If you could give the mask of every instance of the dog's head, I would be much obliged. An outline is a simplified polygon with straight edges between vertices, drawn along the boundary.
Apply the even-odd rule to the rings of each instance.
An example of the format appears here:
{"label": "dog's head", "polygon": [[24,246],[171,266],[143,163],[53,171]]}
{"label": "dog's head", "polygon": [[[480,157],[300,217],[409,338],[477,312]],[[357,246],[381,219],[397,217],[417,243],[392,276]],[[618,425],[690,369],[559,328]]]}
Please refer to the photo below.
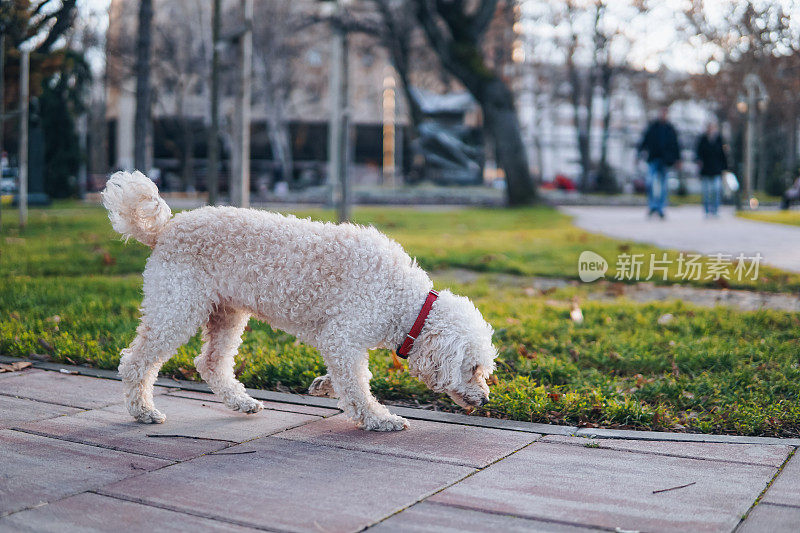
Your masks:
{"label": "dog's head", "polygon": [[497,352],[492,343],[492,329],[468,298],[455,295],[444,289],[433,305],[421,333],[415,342],[409,357],[410,372],[435,392],[445,392],[461,407],[480,406],[488,402],[489,390],[486,380],[494,370]]}

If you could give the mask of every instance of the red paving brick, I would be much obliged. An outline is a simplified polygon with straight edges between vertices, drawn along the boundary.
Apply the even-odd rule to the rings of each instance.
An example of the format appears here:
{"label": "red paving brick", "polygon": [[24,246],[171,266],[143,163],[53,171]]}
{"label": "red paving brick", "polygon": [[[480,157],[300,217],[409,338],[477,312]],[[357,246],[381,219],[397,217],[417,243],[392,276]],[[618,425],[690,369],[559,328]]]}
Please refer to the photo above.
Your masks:
{"label": "red paving brick", "polygon": [[743,524],[737,531],[739,533],[797,533],[800,529],[800,507],[794,507],[774,505],[767,503],[761,503],[752,510]]}
{"label": "red paving brick", "polygon": [[376,533],[406,532],[411,533],[483,533],[490,531],[509,533],[586,533],[598,530],[596,529],[551,522],[544,522],[500,514],[489,513],[432,503],[421,502],[367,530]]}
{"label": "red paving brick", "polygon": [[68,414],[79,413],[80,409],[13,397],[0,395],[0,429],[11,427],[22,423],[41,420]]}
{"label": "red paving brick", "polygon": [[236,519],[248,524],[293,531],[355,531],[381,519],[454,482],[473,471],[466,467],[342,449],[268,437],[237,446],[225,452],[255,451],[256,453],[233,455],[207,455],[104,488],[102,493],[137,498],[146,503],[168,504],[179,510],[198,511],[212,515]]}
{"label": "red paving brick", "polygon": [[230,532],[235,533],[253,532],[257,530],[232,524],[121,500],[91,493],[82,493],[38,508],[22,511],[0,519],[0,531],[26,531],[42,533],[83,533],[87,532],[132,533],[151,533],[155,531],[162,533],[181,533],[192,530],[214,533]]}
{"label": "red paving brick", "polygon": [[702,459],[708,459],[738,462],[777,467],[781,466],[793,448],[790,446],[772,445],[730,444],[683,442],[604,439],[593,439],[548,435],[541,440],[547,442],[570,444],[581,446],[596,446],[601,448],[628,451],[633,451]]}
{"label": "red paving brick", "polygon": [[[228,447],[233,443],[260,437],[320,418],[315,416],[279,411],[262,411],[251,416],[233,411],[221,404],[163,395],[156,399],[157,405],[167,416],[165,424],[140,424],[133,420],[122,405],[116,405],[100,410],[87,411],[74,415],[20,425],[20,428],[37,433],[89,444],[94,444],[121,450],[175,460],[184,460]],[[170,437],[153,437],[147,435],[179,435],[198,438]]]}
{"label": "red paving brick", "polygon": [[[99,408],[123,401],[123,394],[121,382],[114,380],[100,379],[87,376],[70,375],[52,371],[38,371],[26,372],[21,375],[3,380],[0,386],[0,394],[31,399],[73,407],[87,409]],[[155,394],[161,394],[168,391],[161,387],[156,387]]]}
{"label": "red paving brick", "polygon": [[81,492],[167,465],[168,461],[135,455],[8,430],[0,430],[0,455],[2,462],[0,473],[0,515],[19,510]]}
{"label": "red paving brick", "polygon": [[764,496],[763,501],[778,504],[791,505],[796,507],[800,507],[800,454],[796,453],[788,462]]}
{"label": "red paving brick", "polygon": [[[776,472],[774,467],[744,465],[724,462],[668,457],[611,450],[545,443],[535,443],[524,449],[432,497],[432,501],[477,509],[542,519],[629,530],[680,531],[731,531]],[[657,493],[652,492],[690,483],[695,484],[685,488]]]}
{"label": "red paving brick", "polygon": [[452,424],[443,424],[418,420],[411,421],[411,427],[401,432],[365,432],[341,415],[311,423],[277,435],[276,437],[370,452],[382,453],[476,467],[482,467],[523,447],[537,439],[538,435],[526,433]]}

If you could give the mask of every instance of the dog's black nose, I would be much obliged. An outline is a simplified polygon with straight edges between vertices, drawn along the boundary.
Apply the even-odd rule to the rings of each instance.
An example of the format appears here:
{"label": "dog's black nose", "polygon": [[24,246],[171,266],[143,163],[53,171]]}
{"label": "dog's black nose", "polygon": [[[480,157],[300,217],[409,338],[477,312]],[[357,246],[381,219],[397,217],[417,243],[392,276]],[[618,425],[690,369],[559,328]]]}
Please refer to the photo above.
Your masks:
{"label": "dog's black nose", "polygon": [[489,398],[487,397],[483,397],[480,402],[481,407],[482,406],[487,404],[488,402],[489,404]]}

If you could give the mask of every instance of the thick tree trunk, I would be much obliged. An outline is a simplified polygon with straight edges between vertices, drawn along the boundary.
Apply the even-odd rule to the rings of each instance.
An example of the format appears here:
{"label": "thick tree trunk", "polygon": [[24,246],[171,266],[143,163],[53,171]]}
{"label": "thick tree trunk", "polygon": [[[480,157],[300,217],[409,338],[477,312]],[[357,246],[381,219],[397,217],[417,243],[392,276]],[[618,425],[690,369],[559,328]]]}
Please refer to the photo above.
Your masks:
{"label": "thick tree trunk", "polygon": [[152,35],[152,21],[153,17],[152,0],[140,0],[137,35],[137,51],[135,68],[136,76],[136,105],[134,125],[134,166],[147,173],[147,144],[150,128],[151,89],[150,84],[150,66]]}
{"label": "thick tree trunk", "polygon": [[521,205],[528,204],[535,200],[537,195],[530,174],[525,147],[523,143],[516,110],[511,92],[502,80],[498,78],[487,79],[480,93],[479,102],[483,112],[486,131],[494,141],[497,162],[506,175],[508,205]]}
{"label": "thick tree trunk", "polygon": [[[530,175],[525,147],[523,143],[512,92],[501,78],[486,65],[480,46],[481,40],[496,9],[497,1],[484,0],[472,14],[466,15],[464,2],[433,2],[429,0],[416,0],[416,19],[422,26],[431,45],[445,68],[459,80],[479,103],[483,113],[485,131],[495,142],[497,162],[505,173],[507,188],[507,200],[509,205],[520,205],[529,204],[537,200],[537,192]],[[438,20],[439,16],[450,31],[444,31]]]}

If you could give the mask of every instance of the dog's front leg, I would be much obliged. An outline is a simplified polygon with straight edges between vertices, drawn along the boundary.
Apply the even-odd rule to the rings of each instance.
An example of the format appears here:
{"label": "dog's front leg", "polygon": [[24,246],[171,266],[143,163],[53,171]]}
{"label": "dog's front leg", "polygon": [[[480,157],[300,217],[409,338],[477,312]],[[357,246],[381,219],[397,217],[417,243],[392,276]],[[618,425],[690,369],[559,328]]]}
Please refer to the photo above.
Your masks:
{"label": "dog's front leg", "polygon": [[374,431],[398,431],[409,427],[408,420],[393,414],[371,394],[369,382],[372,376],[368,368],[368,354],[364,352],[353,351],[344,353],[328,353],[324,357],[329,374],[336,394],[339,398],[338,404],[348,418],[354,421],[362,429]]}

